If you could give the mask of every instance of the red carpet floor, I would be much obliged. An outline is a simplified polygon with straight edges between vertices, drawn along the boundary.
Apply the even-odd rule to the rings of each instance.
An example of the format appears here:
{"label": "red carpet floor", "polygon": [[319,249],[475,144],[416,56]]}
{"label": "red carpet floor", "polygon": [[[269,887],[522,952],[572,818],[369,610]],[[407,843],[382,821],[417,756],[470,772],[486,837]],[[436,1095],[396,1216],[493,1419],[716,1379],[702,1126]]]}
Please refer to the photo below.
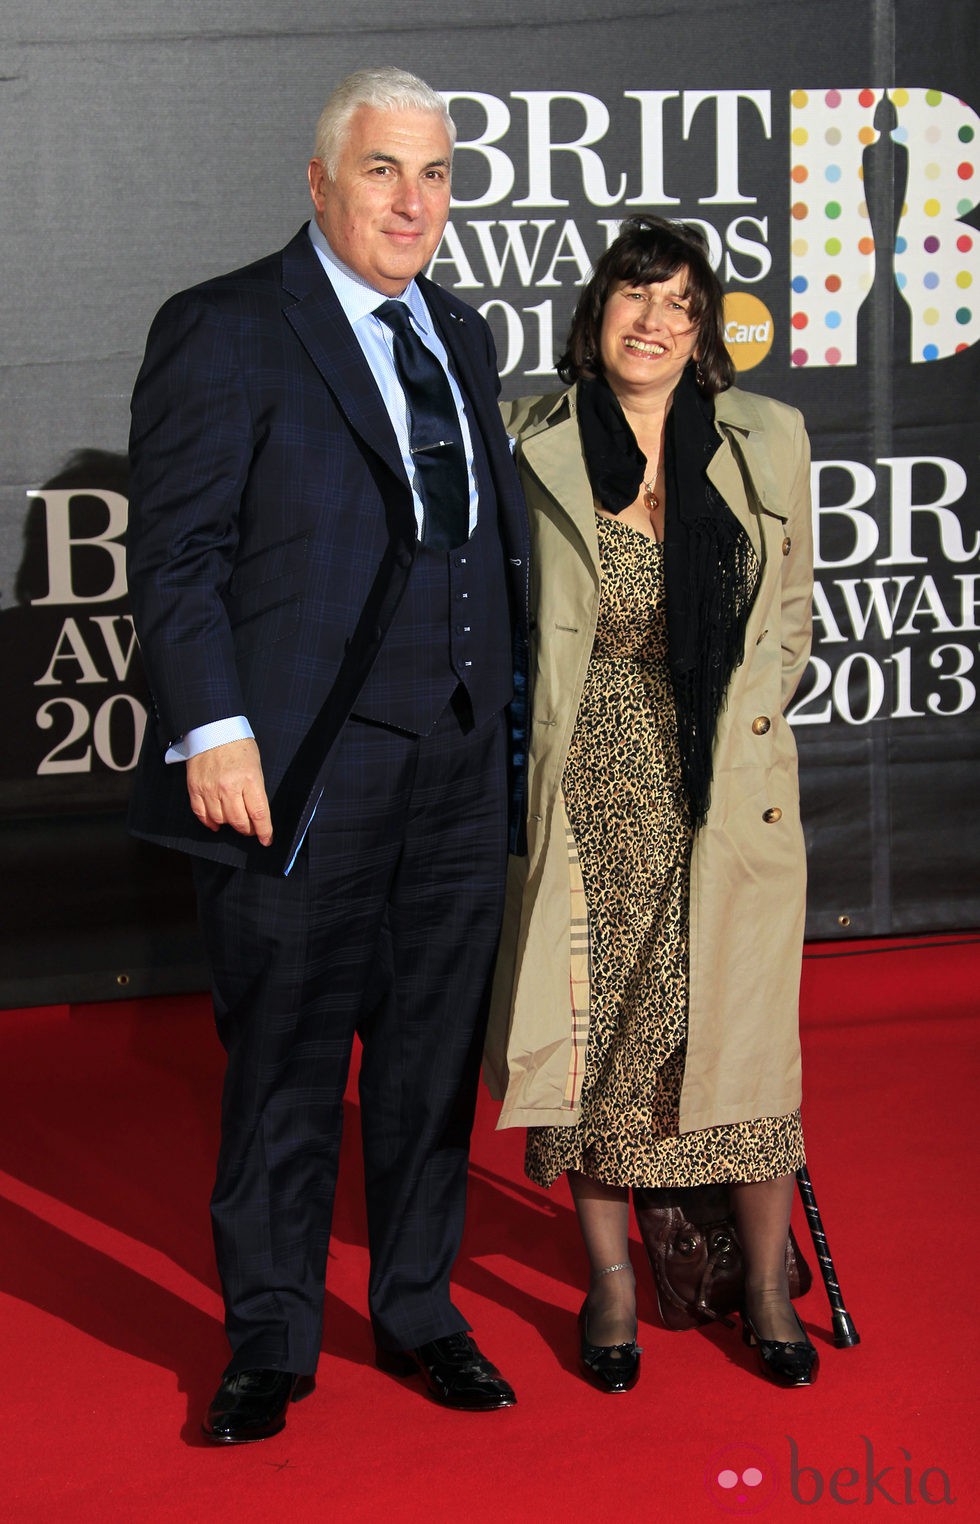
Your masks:
{"label": "red carpet floor", "polygon": [[293,1409],[285,1434],[258,1446],[216,1451],[201,1443],[197,1426],[226,1356],[206,1218],[222,1061],[204,997],[0,1012],[0,1415],[0,1518],[19,1521],[302,1520],[576,1524],[580,1521],[707,1521],[751,1515],[774,1521],[821,1517],[954,1507],[963,1518],[980,1518],[976,1429],[976,1211],[972,1190],[980,938],[955,937],[809,947],[804,974],[805,1113],[811,1170],[846,1299],[863,1338],[859,1349],[834,1350],[825,1295],[818,1283],[799,1306],[823,1357],[814,1388],[784,1393],[765,1383],[733,1330],[668,1334],[659,1327],[641,1248],[633,1246],[641,1293],[642,1379],[633,1393],[612,1399],[591,1390],[576,1373],[574,1316],[582,1296],[583,1262],[565,1187],[546,1195],[522,1181],[520,1134],[495,1134],[493,1108],[482,1096],[476,1131],[468,1233],[457,1273],[458,1299],[483,1345],[518,1387],[518,1408],[492,1415],[454,1415],[374,1369],[364,1303],[366,1255],[353,1090],[328,1283],[326,1334],[317,1394]]}

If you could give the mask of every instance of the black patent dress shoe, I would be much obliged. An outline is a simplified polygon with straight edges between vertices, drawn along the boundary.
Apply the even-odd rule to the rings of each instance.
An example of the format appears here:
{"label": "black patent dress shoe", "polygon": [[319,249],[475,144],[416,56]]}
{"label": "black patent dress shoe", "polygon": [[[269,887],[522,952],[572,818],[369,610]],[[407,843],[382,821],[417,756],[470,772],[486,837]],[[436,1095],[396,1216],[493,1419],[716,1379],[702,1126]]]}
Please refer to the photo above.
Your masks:
{"label": "black patent dress shoe", "polygon": [[240,1444],[261,1440],[277,1434],[285,1427],[286,1413],[291,1402],[301,1400],[315,1389],[315,1377],[265,1369],[252,1369],[224,1375],[201,1427],[205,1437],[213,1444]]}
{"label": "black patent dress shoe", "polygon": [[640,1357],[642,1352],[635,1339],[611,1346],[600,1346],[592,1344],[588,1336],[587,1303],[583,1303],[579,1314],[580,1356],[582,1370],[587,1379],[605,1393],[614,1394],[630,1390],[637,1382],[640,1372]]}
{"label": "black patent dress shoe", "polygon": [[376,1349],[376,1362],[379,1369],[391,1375],[406,1376],[422,1373],[432,1397],[446,1406],[465,1411],[489,1411],[512,1407],[517,1403],[514,1391],[497,1369],[482,1353],[466,1332],[458,1332],[426,1343],[414,1350],[399,1352]]}
{"label": "black patent dress shoe", "polygon": [[810,1386],[815,1382],[819,1367],[819,1354],[807,1336],[802,1324],[794,1309],[794,1315],[801,1337],[800,1341],[781,1341],[764,1339],[760,1336],[744,1305],[741,1314],[743,1343],[756,1347],[761,1370],[765,1377],[777,1385],[789,1388]]}

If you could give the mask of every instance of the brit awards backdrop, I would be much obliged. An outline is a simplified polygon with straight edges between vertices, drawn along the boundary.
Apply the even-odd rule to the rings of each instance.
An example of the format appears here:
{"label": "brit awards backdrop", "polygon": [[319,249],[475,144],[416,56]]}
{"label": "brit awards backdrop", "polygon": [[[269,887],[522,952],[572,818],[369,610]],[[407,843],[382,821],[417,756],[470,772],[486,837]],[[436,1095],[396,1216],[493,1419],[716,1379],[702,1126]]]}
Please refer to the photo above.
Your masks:
{"label": "brit awards backdrop", "polygon": [[495,333],[505,396],[548,390],[579,286],[625,216],[640,209],[700,223],[727,292],[727,338],[742,385],[800,406],[812,437],[816,565],[814,653],[791,712],[801,753],[804,817],[811,858],[809,935],[829,938],[964,927],[980,920],[977,799],[980,536],[977,408],[980,326],[980,11],[957,0],[698,0],[604,13],[587,0],[477,0],[452,19],[432,0],[364,0],[353,8],[308,0],[174,0],[173,4],[7,0],[0,72],[4,348],[0,525],[0,639],[4,741],[0,771],[6,1004],[191,987],[203,980],[184,863],[125,838],[125,799],[145,720],[145,697],[125,585],[127,406],[149,320],[169,293],[282,246],[310,212],[304,175],[317,112],[340,76],[365,64],[396,63],[443,90],[459,129],[451,220],[428,273],[485,313]]}

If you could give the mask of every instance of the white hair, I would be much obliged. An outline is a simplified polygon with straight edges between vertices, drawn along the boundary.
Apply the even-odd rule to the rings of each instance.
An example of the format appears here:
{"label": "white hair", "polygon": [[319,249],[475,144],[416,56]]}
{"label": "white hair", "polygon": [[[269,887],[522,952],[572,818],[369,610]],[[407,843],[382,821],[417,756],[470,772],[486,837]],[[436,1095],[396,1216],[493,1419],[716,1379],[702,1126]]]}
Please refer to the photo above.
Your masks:
{"label": "white hair", "polygon": [[420,78],[398,68],[362,69],[345,77],[334,90],[320,114],[315,131],[315,157],[320,160],[328,177],[335,178],[353,115],[363,106],[382,111],[420,110],[433,112],[440,117],[449,137],[450,147],[455,143],[456,127],[443,98]]}

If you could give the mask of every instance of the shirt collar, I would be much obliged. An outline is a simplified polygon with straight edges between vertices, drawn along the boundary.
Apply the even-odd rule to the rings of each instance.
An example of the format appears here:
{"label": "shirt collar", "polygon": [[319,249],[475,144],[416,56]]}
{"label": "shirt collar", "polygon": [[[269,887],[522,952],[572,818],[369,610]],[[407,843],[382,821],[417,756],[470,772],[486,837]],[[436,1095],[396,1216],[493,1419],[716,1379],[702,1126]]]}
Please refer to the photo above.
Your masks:
{"label": "shirt collar", "polygon": [[[374,312],[386,298],[339,259],[314,218],[309,222],[309,236],[345,313],[352,325]],[[423,334],[431,334],[432,320],[420,290],[414,278],[398,298],[407,305],[416,326]]]}

